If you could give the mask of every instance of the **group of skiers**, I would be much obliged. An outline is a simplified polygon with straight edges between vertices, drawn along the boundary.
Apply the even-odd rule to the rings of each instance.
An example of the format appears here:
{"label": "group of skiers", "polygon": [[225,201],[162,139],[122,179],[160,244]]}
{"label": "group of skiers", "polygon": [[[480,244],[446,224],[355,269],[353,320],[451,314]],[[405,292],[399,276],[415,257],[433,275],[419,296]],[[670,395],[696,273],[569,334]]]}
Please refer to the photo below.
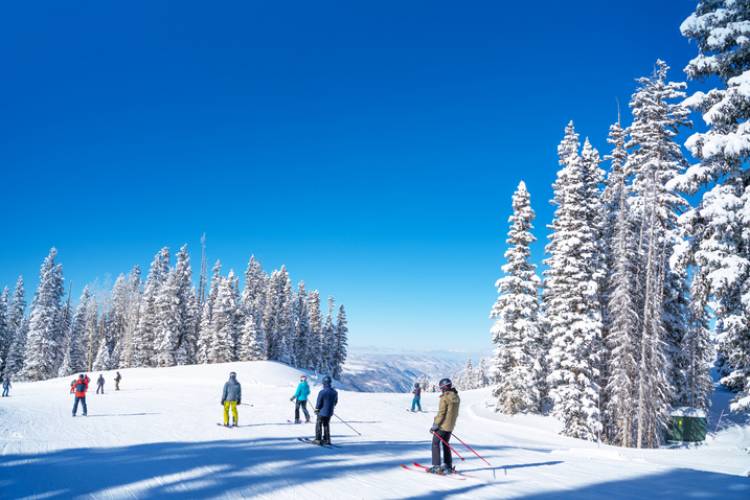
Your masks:
{"label": "group of skiers", "polygon": [[[325,375],[322,380],[323,389],[319,392],[314,410],[316,417],[315,439],[311,442],[320,445],[331,445],[330,430],[330,420],[334,413],[335,408],[338,402],[338,392],[332,388],[332,377]],[[238,413],[237,406],[241,404],[241,385],[238,381],[236,372],[231,372],[227,381],[224,385],[222,393],[221,404],[224,410],[223,417],[223,423],[224,427],[230,427],[230,411],[232,416],[232,427],[238,427]],[[295,424],[301,424],[300,409],[304,415],[306,424],[310,422],[310,417],[307,407],[307,402],[311,392],[306,376],[302,375],[295,392],[289,400],[295,403]]]}
{"label": "group of skiers", "polygon": [[[90,378],[85,374],[80,374],[78,378],[73,380],[70,385],[70,393],[74,395],[74,403],[71,416],[76,417],[78,406],[81,404],[83,416],[87,416],[87,410],[86,395],[90,381]],[[104,394],[105,379],[101,373],[97,380],[97,387],[96,394]],[[115,390],[119,391],[119,384],[122,378],[121,374],[118,370],[114,379],[115,381]]]}
{"label": "group of skiers", "polygon": [[[439,383],[441,394],[437,414],[430,429],[432,436],[432,466],[426,471],[437,474],[450,474],[454,472],[451,449],[449,443],[458,417],[460,402],[457,390],[453,387],[450,379],[444,378]],[[318,394],[314,410],[316,417],[315,438],[312,443],[325,446],[331,444],[330,429],[330,422],[338,401],[338,393],[332,386],[332,378],[326,375],[322,380],[323,388]],[[235,372],[231,372],[228,381],[224,384],[221,401],[224,411],[223,426],[230,427],[229,415],[232,414],[232,427],[238,427],[238,416],[237,405],[241,405],[241,387]],[[306,376],[302,375],[295,391],[289,400],[295,403],[294,424],[301,424],[300,409],[304,415],[306,423],[310,422],[310,416],[307,410],[307,402],[311,392]],[[421,413],[421,388],[419,383],[414,384],[411,412],[417,407]]]}

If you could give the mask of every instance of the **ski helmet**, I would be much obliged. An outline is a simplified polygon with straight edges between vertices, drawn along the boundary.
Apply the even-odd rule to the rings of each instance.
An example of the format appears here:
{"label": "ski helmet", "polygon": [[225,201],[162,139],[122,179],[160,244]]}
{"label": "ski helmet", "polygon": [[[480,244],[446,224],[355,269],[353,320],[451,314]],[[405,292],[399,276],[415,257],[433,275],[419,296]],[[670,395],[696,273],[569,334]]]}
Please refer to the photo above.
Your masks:
{"label": "ski helmet", "polygon": [[307,380],[307,379],[306,375],[301,375],[300,378],[300,380]]}
{"label": "ski helmet", "polygon": [[235,378],[237,374],[235,373],[237,372],[232,371],[231,373],[230,371],[230,375],[229,373],[230,378]]}
{"label": "ski helmet", "polygon": [[440,380],[439,385],[440,389],[444,391],[452,388],[452,383],[450,379],[448,378],[444,378]]}
{"label": "ski helmet", "polygon": [[324,386],[330,386],[332,382],[332,380],[330,376],[326,375],[323,379],[322,382]]}
{"label": "ski helmet", "polygon": [[416,388],[419,388],[419,383],[414,383],[414,387]]}

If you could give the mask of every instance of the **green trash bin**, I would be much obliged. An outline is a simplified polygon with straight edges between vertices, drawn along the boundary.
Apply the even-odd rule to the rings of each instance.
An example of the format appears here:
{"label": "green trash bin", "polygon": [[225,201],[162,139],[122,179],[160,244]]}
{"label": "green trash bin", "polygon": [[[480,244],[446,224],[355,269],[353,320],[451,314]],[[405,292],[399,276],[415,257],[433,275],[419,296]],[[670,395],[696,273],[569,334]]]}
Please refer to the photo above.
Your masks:
{"label": "green trash bin", "polygon": [[680,442],[700,442],[705,440],[707,432],[707,420],[706,413],[702,410],[696,408],[686,407],[681,407],[672,411],[670,415],[671,417],[668,440]]}

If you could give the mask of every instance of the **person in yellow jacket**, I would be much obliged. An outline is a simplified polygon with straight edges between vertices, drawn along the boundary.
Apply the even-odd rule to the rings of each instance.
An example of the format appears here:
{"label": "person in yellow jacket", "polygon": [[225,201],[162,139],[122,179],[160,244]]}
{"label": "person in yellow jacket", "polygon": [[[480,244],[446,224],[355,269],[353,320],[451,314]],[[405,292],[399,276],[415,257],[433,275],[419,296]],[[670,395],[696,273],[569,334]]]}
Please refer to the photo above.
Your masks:
{"label": "person in yellow jacket", "polygon": [[[442,392],[439,403],[439,409],[430,431],[433,436],[432,445],[432,466],[428,471],[432,473],[443,474],[449,474],[453,472],[452,457],[451,451],[448,444],[455,426],[459,411],[460,401],[457,390],[452,387],[451,379],[445,378],[439,382],[439,386]],[[440,452],[441,444],[443,449],[443,463],[441,467],[441,454]]]}

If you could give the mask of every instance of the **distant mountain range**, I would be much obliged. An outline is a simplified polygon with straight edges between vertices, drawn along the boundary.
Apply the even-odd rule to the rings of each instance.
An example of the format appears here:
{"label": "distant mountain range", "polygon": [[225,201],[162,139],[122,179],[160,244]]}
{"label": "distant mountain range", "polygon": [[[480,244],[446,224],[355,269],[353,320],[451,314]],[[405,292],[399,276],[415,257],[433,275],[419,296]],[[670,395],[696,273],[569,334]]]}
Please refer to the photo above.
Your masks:
{"label": "distant mountain range", "polygon": [[406,392],[411,390],[415,381],[427,379],[437,380],[443,377],[451,377],[465,367],[466,362],[470,357],[474,363],[481,357],[487,356],[490,352],[424,351],[401,351],[393,349],[374,347],[352,347],[349,352],[340,382],[348,389],[364,392]]}

